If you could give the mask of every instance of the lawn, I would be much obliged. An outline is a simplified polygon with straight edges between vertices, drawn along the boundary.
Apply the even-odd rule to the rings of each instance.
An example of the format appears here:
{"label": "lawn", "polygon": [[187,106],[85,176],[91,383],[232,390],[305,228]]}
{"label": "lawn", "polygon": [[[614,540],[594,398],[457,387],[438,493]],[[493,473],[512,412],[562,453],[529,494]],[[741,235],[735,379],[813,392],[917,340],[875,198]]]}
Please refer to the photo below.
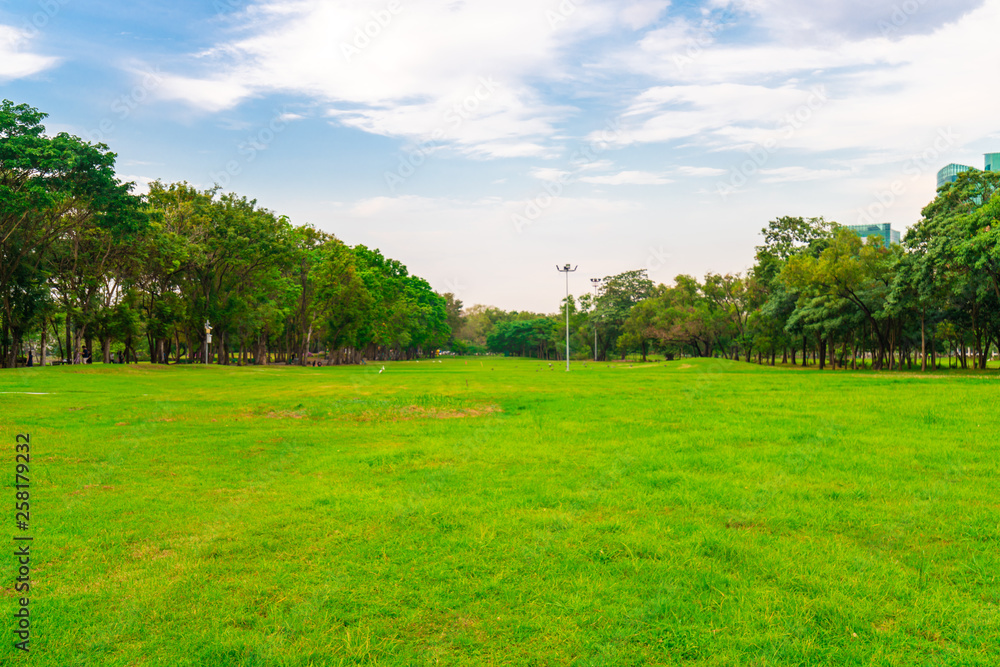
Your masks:
{"label": "lawn", "polygon": [[[572,373],[536,360],[453,359],[336,368],[91,366],[0,371],[0,429],[6,534],[0,566],[0,665],[79,666],[536,665],[995,665],[1000,663],[1000,372],[882,373],[771,368],[720,360],[682,360],[649,364],[575,364]],[[15,434],[31,435],[31,653],[13,649],[17,605],[14,512]]]}

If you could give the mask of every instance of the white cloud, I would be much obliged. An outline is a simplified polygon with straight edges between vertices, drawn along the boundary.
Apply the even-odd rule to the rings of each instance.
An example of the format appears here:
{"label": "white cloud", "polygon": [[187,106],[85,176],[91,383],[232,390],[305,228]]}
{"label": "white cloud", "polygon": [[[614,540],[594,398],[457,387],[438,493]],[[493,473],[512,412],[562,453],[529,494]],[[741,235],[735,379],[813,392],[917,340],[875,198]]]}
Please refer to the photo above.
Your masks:
{"label": "white cloud", "polygon": [[814,169],[802,166],[793,166],[760,170],[761,182],[766,183],[799,182],[829,179],[840,179],[850,176],[852,172],[847,170]]}
{"label": "white cloud", "polygon": [[129,175],[118,175],[119,180],[124,183],[130,182],[134,184],[132,188],[132,193],[138,195],[143,195],[149,193],[149,185],[158,178],[139,175],[127,174]]}
{"label": "white cloud", "polygon": [[591,162],[586,162],[578,166],[578,171],[594,171],[607,170],[613,168],[614,164],[611,160],[595,160]]}
{"label": "white cloud", "polygon": [[705,167],[681,166],[674,170],[678,175],[692,177],[709,177],[726,175],[727,171],[719,168]]}
{"label": "white cloud", "polygon": [[874,36],[899,36],[932,32],[943,24],[957,20],[969,11],[981,5],[983,0],[950,0],[946,3],[927,0],[842,0],[835,2],[802,2],[798,0],[737,0],[733,4],[739,9],[759,17],[761,26],[777,37],[802,43],[831,42],[846,38],[862,38]]}
{"label": "white cloud", "polygon": [[[829,43],[816,40],[804,45],[778,30],[779,39],[771,42],[735,43],[718,33],[680,69],[673,58],[682,54],[691,29],[676,24],[648,33],[636,49],[624,50],[616,64],[661,81],[631,99],[625,114],[630,128],[620,142],[646,143],[685,140],[714,149],[735,149],[770,142],[783,149],[795,149],[812,153],[851,150],[862,160],[869,151],[888,155],[891,161],[921,148],[942,128],[954,127],[964,141],[976,140],[996,131],[995,94],[983,81],[983,70],[973,65],[994,49],[1000,17],[1000,0],[986,0],[975,10],[929,33],[927,25],[906,35],[871,36],[864,30],[849,31]],[[757,23],[769,26],[774,13],[788,8],[784,0],[762,0],[753,5]],[[809,26],[818,22],[824,11],[807,12]]]}
{"label": "white cloud", "polygon": [[577,41],[614,30],[636,30],[652,23],[670,3],[664,0],[634,0],[623,7],[616,0],[560,1],[511,0],[501,3],[434,0],[271,0],[257,3],[243,13],[245,37],[218,45],[200,55],[193,72],[166,77],[162,95],[183,100],[211,112],[232,108],[248,98],[273,93],[307,95],[325,105],[336,122],[376,134],[405,138],[417,142],[435,141],[476,157],[540,156],[548,154],[556,123],[572,109],[547,103],[529,82],[544,78],[558,80],[567,76],[566,49]]}
{"label": "white cloud", "polygon": [[240,102],[249,98],[253,92],[251,88],[229,77],[220,77],[203,79],[173,75],[163,75],[157,94],[168,99],[197,100],[197,106],[209,112],[217,112],[232,108]]}
{"label": "white cloud", "polygon": [[531,176],[537,179],[550,182],[564,180],[570,175],[570,172],[554,168],[533,168],[530,172]]}
{"label": "white cloud", "polygon": [[650,172],[629,170],[612,175],[583,177],[579,179],[585,183],[608,185],[659,185],[671,183],[674,180],[660,174]]}
{"label": "white cloud", "polygon": [[22,78],[34,75],[56,66],[59,62],[58,58],[26,52],[22,49],[29,42],[29,35],[26,31],[0,24],[0,81]]}

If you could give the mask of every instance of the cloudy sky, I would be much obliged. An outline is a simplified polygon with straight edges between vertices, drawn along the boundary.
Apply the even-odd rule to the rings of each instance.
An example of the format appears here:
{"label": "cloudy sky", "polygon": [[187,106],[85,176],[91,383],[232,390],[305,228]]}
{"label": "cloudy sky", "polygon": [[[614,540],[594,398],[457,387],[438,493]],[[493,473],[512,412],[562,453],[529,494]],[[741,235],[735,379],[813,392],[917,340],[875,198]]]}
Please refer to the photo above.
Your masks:
{"label": "cloudy sky", "polygon": [[904,231],[934,195],[935,172],[950,161],[982,167],[982,153],[1000,151],[995,89],[991,77],[1000,25],[1000,0],[506,0],[175,0],[168,2],[92,0],[0,0],[0,96],[44,110],[49,133],[64,131],[107,144],[118,154],[119,173],[140,185],[154,179],[221,187],[258,200],[258,204],[400,260],[440,292],[453,291],[465,302],[554,313],[566,286],[555,265],[580,265],[569,286],[575,295],[588,291],[591,279],[641,267],[665,284],[681,273],[740,272],[750,267],[761,227],[779,215],[823,216],[844,223],[887,222]]}

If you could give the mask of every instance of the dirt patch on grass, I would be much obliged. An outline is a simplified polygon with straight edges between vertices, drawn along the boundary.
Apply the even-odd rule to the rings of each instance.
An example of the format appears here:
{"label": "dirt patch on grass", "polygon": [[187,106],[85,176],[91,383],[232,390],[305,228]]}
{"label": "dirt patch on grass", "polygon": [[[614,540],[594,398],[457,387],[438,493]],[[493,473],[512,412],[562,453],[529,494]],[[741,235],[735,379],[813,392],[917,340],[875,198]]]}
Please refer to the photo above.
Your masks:
{"label": "dirt patch on grass", "polygon": [[453,409],[414,406],[412,405],[405,408],[401,411],[401,420],[420,418],[452,419],[456,419],[485,416],[484,415],[502,412],[500,406],[492,405]]}
{"label": "dirt patch on grass", "polygon": [[174,551],[167,549],[161,549],[148,545],[144,545],[132,550],[131,554],[134,559],[139,560],[158,560],[173,556]]}
{"label": "dirt patch on grass", "polygon": [[305,411],[287,411],[271,411],[264,415],[266,418],[273,419],[302,419],[307,416]]}
{"label": "dirt patch on grass", "polygon": [[347,419],[360,422],[383,421],[397,422],[432,419],[454,419],[475,418],[503,412],[502,408],[494,404],[485,404],[465,407],[445,406],[425,406],[411,405],[399,407],[390,405],[380,409],[370,409],[359,412],[344,415]]}

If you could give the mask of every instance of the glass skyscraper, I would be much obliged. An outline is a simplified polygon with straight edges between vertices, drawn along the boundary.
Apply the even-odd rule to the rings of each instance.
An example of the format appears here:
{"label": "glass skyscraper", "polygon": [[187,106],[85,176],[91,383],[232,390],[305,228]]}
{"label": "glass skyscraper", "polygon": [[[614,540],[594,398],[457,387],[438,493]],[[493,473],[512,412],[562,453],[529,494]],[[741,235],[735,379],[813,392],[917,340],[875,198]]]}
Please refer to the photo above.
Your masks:
{"label": "glass skyscraper", "polygon": [[887,247],[892,244],[899,244],[901,237],[900,232],[891,229],[891,223],[879,223],[881,224],[859,225],[847,225],[846,228],[854,232],[864,239],[874,235],[882,238],[884,246]]}
{"label": "glass skyscraper", "polygon": [[938,171],[937,176],[937,188],[939,189],[945,184],[955,182],[959,173],[965,172],[975,169],[969,166],[952,163]]}
{"label": "glass skyscraper", "polygon": [[[939,189],[947,183],[956,182],[958,174],[967,171],[975,170],[975,168],[969,166],[952,163],[939,170],[937,174],[937,188]],[[984,155],[984,171],[1000,171],[1000,153],[989,153]]]}

